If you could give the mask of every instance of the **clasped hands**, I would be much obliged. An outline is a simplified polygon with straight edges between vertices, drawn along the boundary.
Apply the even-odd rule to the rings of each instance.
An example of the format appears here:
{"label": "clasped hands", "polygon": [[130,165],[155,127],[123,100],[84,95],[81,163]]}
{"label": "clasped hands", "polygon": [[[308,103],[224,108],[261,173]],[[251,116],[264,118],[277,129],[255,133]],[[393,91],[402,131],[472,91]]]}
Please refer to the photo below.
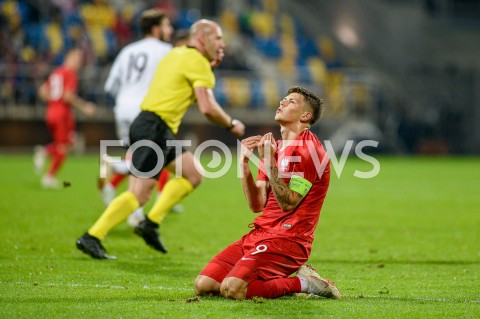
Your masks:
{"label": "clasped hands", "polygon": [[258,135],[246,138],[241,141],[241,155],[244,162],[248,162],[256,148],[258,150],[259,158],[264,162],[266,170],[269,171],[270,168],[276,166],[275,153],[277,147],[276,142],[274,138],[272,133],[268,133],[262,136]]}

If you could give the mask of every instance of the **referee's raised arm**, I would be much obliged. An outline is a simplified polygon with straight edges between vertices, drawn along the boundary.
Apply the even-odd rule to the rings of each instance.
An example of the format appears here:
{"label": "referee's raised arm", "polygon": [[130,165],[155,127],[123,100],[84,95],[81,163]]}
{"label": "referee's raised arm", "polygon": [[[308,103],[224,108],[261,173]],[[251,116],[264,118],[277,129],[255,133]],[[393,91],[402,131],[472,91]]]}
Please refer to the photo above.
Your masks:
{"label": "referee's raised arm", "polygon": [[[196,48],[203,56],[209,60],[212,67],[218,66],[223,59],[225,45],[221,28],[217,23],[207,20],[200,20],[193,24],[190,30],[190,38],[189,45]],[[232,134],[237,137],[243,136],[245,132],[245,125],[240,121],[229,116],[220,106],[217,102],[213,92],[212,88],[200,86],[194,86],[194,92],[200,111],[212,122],[227,129]]]}
{"label": "referee's raised arm", "polygon": [[194,89],[200,111],[212,122],[227,129],[231,134],[237,137],[243,136],[245,132],[245,125],[240,121],[229,116],[220,106],[217,102],[214,95],[212,90],[208,88],[200,87],[193,88]]}

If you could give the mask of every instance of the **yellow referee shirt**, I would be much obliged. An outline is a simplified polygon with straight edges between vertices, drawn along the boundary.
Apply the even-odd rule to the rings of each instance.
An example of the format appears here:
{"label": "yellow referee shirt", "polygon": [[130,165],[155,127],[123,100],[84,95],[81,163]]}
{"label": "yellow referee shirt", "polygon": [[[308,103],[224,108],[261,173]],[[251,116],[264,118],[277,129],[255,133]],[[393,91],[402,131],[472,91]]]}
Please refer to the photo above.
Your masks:
{"label": "yellow referee shirt", "polygon": [[196,87],[203,87],[213,89],[215,85],[215,77],[209,62],[197,49],[185,46],[172,49],[159,63],[148,91],[141,105],[141,110],[153,112],[160,116],[170,128],[175,135],[178,131],[178,128],[184,115],[188,108],[196,99],[193,88]]}

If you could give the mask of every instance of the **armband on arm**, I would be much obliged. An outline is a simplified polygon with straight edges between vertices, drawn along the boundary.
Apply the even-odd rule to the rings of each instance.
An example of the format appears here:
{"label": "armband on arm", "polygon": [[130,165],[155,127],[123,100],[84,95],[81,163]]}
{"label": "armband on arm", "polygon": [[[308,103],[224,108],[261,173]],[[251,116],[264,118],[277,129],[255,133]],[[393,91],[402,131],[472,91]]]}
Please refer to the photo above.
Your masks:
{"label": "armband on arm", "polygon": [[292,175],[288,186],[290,190],[294,191],[301,195],[303,197],[307,194],[312,186],[312,183],[302,177],[296,175]]}

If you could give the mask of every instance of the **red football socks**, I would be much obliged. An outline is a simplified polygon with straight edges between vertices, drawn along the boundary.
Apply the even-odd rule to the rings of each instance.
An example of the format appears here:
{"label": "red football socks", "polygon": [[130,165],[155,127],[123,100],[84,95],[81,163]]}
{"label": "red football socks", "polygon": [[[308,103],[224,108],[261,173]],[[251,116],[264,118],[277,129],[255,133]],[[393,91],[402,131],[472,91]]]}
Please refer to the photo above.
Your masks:
{"label": "red football socks", "polygon": [[161,171],[158,181],[158,191],[162,191],[165,185],[168,181],[170,177],[170,175],[169,171],[168,171],[164,169],[164,170]]}
{"label": "red football socks", "polygon": [[55,148],[51,147],[53,148],[48,148],[47,152],[49,152],[52,156],[52,160],[48,173],[48,175],[53,176],[55,176],[58,171],[63,163],[65,159],[67,154],[64,152],[59,150],[59,147]]}
{"label": "red football socks", "polygon": [[114,188],[117,188],[120,183],[128,176],[118,173],[114,173],[111,178],[109,182]]}
{"label": "red football socks", "polygon": [[284,278],[274,279],[267,281],[256,280],[250,283],[248,287],[247,292],[246,298],[259,297],[268,298],[268,299],[280,297],[290,293],[296,293],[301,292],[301,287],[300,280],[296,277],[291,277],[289,278]]}

